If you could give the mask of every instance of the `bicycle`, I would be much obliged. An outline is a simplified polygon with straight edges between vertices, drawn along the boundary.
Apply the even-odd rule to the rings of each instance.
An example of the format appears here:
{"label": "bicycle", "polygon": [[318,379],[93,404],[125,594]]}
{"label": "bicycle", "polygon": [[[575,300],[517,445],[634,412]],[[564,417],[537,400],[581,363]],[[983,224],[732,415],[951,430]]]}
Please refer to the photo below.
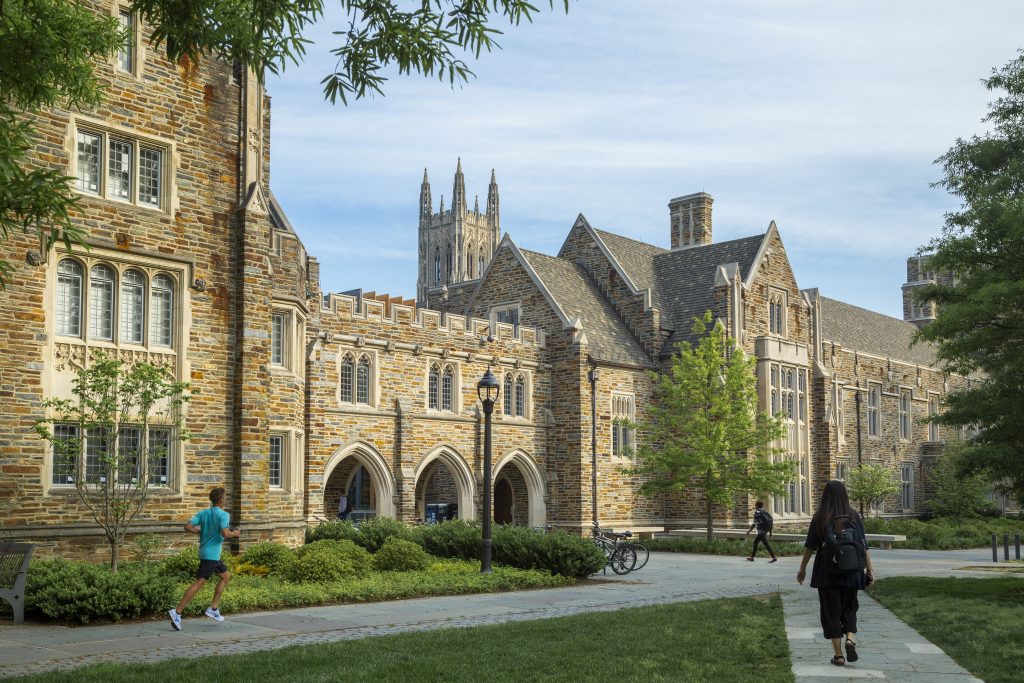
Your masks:
{"label": "bicycle", "polygon": [[618,534],[606,531],[595,522],[592,531],[592,537],[594,541],[604,552],[606,559],[606,565],[611,567],[616,574],[624,575],[634,570],[637,560],[637,553],[632,544],[622,539],[632,536],[629,532]]}

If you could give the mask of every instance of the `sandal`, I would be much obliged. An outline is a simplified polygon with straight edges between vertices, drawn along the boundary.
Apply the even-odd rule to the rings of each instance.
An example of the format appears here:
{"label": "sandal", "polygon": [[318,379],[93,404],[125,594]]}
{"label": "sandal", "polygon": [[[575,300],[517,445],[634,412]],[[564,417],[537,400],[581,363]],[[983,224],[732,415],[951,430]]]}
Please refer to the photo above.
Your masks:
{"label": "sandal", "polygon": [[856,649],[856,644],[848,638],[845,642],[846,660],[849,662],[855,662],[859,659]]}
{"label": "sandal", "polygon": [[831,660],[831,664],[838,666],[845,666],[846,662],[845,658],[841,655],[835,655]]}

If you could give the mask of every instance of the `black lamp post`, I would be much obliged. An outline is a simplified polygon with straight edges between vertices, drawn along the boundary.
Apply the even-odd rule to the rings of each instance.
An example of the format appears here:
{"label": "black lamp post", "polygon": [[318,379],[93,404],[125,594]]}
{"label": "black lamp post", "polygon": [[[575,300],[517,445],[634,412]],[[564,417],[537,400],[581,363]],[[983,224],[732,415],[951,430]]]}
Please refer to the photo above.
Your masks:
{"label": "black lamp post", "polygon": [[596,397],[597,385],[599,378],[599,370],[595,363],[588,372],[588,379],[590,383],[591,393],[591,445],[592,467],[592,522],[596,528],[598,521],[597,484],[597,441],[596,418]]}
{"label": "black lamp post", "polygon": [[491,434],[491,420],[493,409],[499,393],[499,383],[489,368],[479,381],[477,386],[478,396],[482,404],[485,418],[484,441],[484,488],[483,511],[483,543],[481,573],[487,574],[492,573],[491,563],[492,539],[491,531],[492,511],[492,486],[491,461],[492,457]]}

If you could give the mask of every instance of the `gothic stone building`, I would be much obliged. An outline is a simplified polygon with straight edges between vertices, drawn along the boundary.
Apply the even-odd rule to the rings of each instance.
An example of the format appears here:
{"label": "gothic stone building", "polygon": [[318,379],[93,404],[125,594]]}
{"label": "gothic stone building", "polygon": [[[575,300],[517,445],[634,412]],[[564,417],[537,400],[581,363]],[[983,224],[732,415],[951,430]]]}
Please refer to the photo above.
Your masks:
{"label": "gothic stone building", "polygon": [[[228,488],[230,514],[244,529],[242,545],[266,538],[299,544],[306,524],[335,514],[342,490],[348,493],[355,518],[383,514],[408,520],[481,517],[483,420],[475,383],[490,366],[502,387],[494,421],[494,516],[500,522],[586,528],[595,494],[601,522],[615,527],[679,527],[702,520],[700,496],[641,497],[638,480],[621,472],[638,437],[615,418],[644,419],[652,394],[651,373],[665,368],[676,343],[687,340],[691,319],[709,309],[757,362],[762,408],[784,413],[789,432],[780,445],[799,466],[786,494],[770,503],[780,518],[807,519],[822,483],[863,460],[887,463],[902,475],[903,491],[882,505],[883,514],[911,514],[922,510],[926,468],[941,448],[943,433],[921,421],[959,380],[938,372],[926,347],[908,345],[915,324],[869,312],[798,287],[775,223],[764,233],[721,243],[712,240],[712,197],[702,192],[669,202],[667,249],[594,228],[580,215],[556,256],[529,251],[500,235],[498,188],[492,172],[485,211],[468,208],[460,163],[449,210],[434,214],[427,177],[421,187],[417,300],[369,293],[323,294],[318,269],[270,190],[270,101],[253,76],[212,59],[173,64],[146,47],[148,35],[120,3],[96,2],[97,11],[117,13],[136,35],[133,46],[97,68],[106,88],[105,105],[89,112],[49,110],[35,121],[40,136],[30,163],[75,177],[73,221],[87,230],[89,249],[43,251],[29,235],[13,234],[0,248],[16,267],[0,308],[0,538],[34,541],[46,552],[82,556],[102,554],[102,537],[75,493],[74,479],[89,476],[97,456],[87,433],[79,461],[65,468],[33,430],[48,397],[68,397],[74,373],[102,354],[165,365],[196,394],[183,417],[192,438],[180,443],[165,424],[126,430],[116,438],[171,445],[166,458],[138,473],[152,483],[151,499],[134,527],[136,533],[160,533],[170,546],[190,542],[180,527],[216,485]],[[746,522],[753,501],[745,499],[721,513],[723,522]],[[591,434],[597,441],[597,492],[591,490]]]}

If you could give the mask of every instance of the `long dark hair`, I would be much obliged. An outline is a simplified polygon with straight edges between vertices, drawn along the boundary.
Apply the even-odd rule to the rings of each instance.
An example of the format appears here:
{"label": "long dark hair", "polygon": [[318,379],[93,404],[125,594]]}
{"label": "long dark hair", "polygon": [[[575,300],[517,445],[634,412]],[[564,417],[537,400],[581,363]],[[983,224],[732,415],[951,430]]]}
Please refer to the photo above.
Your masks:
{"label": "long dark hair", "polygon": [[[831,480],[825,484],[818,508],[812,520],[820,536],[824,537],[831,522],[837,518],[846,516],[851,521],[857,519],[857,514],[850,505],[848,493],[843,481]],[[841,529],[844,524],[843,520],[840,520]]]}

